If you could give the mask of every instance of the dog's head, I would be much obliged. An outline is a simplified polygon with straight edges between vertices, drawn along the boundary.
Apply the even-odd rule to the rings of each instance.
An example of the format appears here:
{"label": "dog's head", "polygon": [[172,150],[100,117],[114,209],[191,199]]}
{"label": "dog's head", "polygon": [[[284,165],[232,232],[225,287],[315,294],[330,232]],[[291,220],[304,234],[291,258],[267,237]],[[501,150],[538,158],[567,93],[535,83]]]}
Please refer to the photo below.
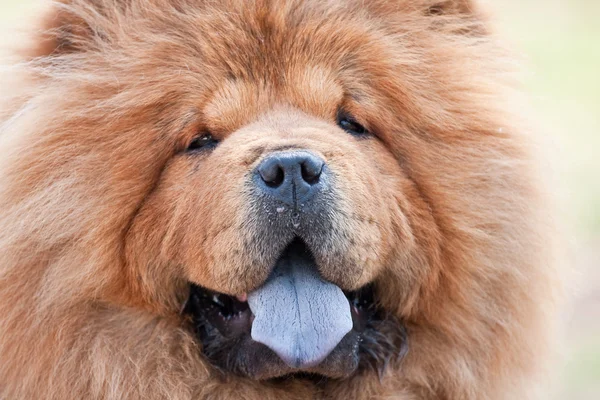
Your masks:
{"label": "dog's head", "polygon": [[363,365],[376,365],[380,370],[391,359],[397,359],[407,346],[400,320],[377,301],[378,281],[396,281],[387,288],[393,312],[415,293],[433,270],[427,260],[438,252],[434,219],[409,170],[402,166],[398,147],[402,140],[414,140],[403,111],[415,105],[398,103],[396,96],[411,89],[395,76],[402,67],[395,46],[388,45],[374,25],[375,15],[361,15],[341,4],[298,3],[286,12],[273,3],[199,7],[197,26],[204,26],[191,41],[198,54],[174,59],[181,64],[172,73],[190,82],[172,97],[180,113],[170,117],[184,126],[176,128],[177,144],[171,158],[165,162],[155,185],[141,204],[125,237],[127,262],[133,270],[152,276],[159,286],[165,271],[194,285],[185,313],[191,314],[206,355],[224,369],[263,379],[299,372],[315,373],[331,377],[348,377]]}
{"label": "dog's head", "polygon": [[[265,378],[301,371],[331,376],[346,376],[357,370],[364,346],[383,363],[402,350],[399,330],[393,338],[369,332],[381,313],[371,299],[372,284],[388,275],[402,276],[401,285],[393,288],[396,303],[410,295],[430,271],[426,263],[415,265],[406,262],[417,253],[427,255],[432,250],[419,248],[416,237],[424,237],[423,230],[435,231],[432,216],[390,144],[400,134],[385,86],[393,79],[393,48],[387,48],[365,22],[363,28],[349,32],[346,20],[329,23],[322,7],[298,3],[299,8],[281,16],[277,8],[267,8],[261,16],[251,7],[236,17],[213,9],[203,25],[216,26],[201,43],[207,47],[198,56],[207,88],[190,90],[186,114],[186,125],[179,133],[177,149],[163,167],[157,182],[141,204],[126,235],[128,265],[149,274],[167,271],[196,285],[187,311],[192,311],[207,354],[223,367],[256,377]],[[391,354],[380,354],[379,347],[384,345]],[[178,74],[195,76],[187,68]]]}

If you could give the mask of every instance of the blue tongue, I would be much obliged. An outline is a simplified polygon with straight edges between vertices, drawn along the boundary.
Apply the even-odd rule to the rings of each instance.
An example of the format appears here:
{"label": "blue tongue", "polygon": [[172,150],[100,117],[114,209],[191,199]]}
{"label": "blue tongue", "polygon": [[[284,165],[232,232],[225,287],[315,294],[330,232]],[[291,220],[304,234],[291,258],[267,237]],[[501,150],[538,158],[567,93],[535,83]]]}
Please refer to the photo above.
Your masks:
{"label": "blue tongue", "polygon": [[255,317],[252,325],[251,334],[252,339],[265,345],[275,352],[286,364],[293,368],[306,369],[317,365],[326,358],[353,326],[349,302],[340,288],[322,279],[317,272],[313,261],[298,252],[289,252],[279,260],[274,273],[266,283],[248,296],[248,304]]}

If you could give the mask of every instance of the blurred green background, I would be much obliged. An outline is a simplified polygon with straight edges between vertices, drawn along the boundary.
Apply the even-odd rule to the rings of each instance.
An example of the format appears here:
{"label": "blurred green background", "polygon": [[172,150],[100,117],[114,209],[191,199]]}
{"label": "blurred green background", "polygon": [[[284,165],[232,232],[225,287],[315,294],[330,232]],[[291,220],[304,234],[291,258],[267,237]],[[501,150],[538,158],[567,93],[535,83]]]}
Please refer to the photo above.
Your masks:
{"label": "blurred green background", "polygon": [[[539,116],[542,131],[550,143],[552,159],[557,173],[556,188],[565,206],[567,238],[571,238],[571,260],[576,272],[574,282],[568,286],[568,304],[562,325],[566,333],[562,361],[558,369],[554,399],[593,400],[600,399],[600,76],[600,0],[482,0],[495,11],[494,15],[498,29],[503,33],[520,58],[527,72],[525,76],[526,89],[530,92],[533,105]],[[11,26],[31,9],[35,0],[0,0],[0,27]]]}
{"label": "blurred green background", "polygon": [[563,351],[563,360],[559,367],[554,399],[587,400],[600,400],[600,0],[487,0],[496,12],[498,27],[511,41],[512,46],[522,58],[526,72],[526,86],[538,115],[542,130],[551,145],[551,158],[557,173],[556,189],[562,202],[565,216],[565,238],[570,239],[570,260],[575,273],[567,288],[567,304],[564,319],[561,323],[566,335]]}

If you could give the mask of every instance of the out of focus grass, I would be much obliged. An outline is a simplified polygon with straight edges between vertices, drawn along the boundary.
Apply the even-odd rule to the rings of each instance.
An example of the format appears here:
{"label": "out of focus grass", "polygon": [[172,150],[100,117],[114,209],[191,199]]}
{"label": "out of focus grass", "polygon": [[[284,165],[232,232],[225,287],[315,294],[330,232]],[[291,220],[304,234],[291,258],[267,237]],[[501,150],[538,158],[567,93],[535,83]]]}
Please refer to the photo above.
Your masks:
{"label": "out of focus grass", "polygon": [[[600,76],[600,0],[481,0],[490,3],[497,13],[499,26],[521,54],[528,71],[525,83],[540,118],[542,131],[554,145],[553,161],[559,178],[556,189],[564,198],[571,225],[575,228],[578,241],[575,258],[582,275],[582,285],[572,300],[572,312],[566,324],[568,343],[565,365],[560,375],[561,381],[558,387],[557,399],[585,400],[600,399]],[[35,0],[0,0],[0,27],[10,26],[28,12]]]}
{"label": "out of focus grass", "polygon": [[566,229],[572,227],[576,235],[573,258],[578,278],[568,289],[569,303],[564,323],[566,334],[564,362],[559,373],[560,381],[556,389],[556,399],[587,400],[600,399],[600,22],[600,0],[504,0],[500,2],[487,0],[498,13],[500,28],[522,53],[528,72],[526,85],[539,116],[542,130],[554,145],[553,160],[559,177],[556,189],[563,198],[568,223]]}
{"label": "out of focus grass", "polygon": [[599,22],[600,0],[503,0],[492,5],[499,14],[501,28],[522,51],[530,72],[526,83],[533,96],[534,105],[538,110],[543,128],[555,143],[557,167],[572,219],[580,234],[587,236],[600,234],[600,44],[600,26]]}
{"label": "out of focus grass", "polygon": [[0,0],[0,17],[1,25],[11,25],[16,22],[19,17],[25,12],[32,7],[36,5],[36,0]]}

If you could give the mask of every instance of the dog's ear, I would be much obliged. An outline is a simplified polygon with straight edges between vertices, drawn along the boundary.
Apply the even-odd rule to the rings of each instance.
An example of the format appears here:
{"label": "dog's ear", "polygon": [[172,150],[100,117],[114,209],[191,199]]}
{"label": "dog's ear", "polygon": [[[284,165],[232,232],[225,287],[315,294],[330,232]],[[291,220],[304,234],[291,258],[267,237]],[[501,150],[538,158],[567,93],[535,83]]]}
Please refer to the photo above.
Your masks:
{"label": "dog's ear", "polygon": [[39,57],[88,51],[110,39],[112,31],[118,28],[121,11],[127,6],[128,0],[59,0],[50,3],[42,14],[35,31],[34,44],[28,55],[34,57]]}
{"label": "dog's ear", "polygon": [[454,34],[479,36],[487,34],[488,17],[479,0],[374,0],[372,4],[376,12],[387,17],[397,15],[401,20],[407,16],[414,18],[416,13],[428,27],[436,30]]}
{"label": "dog's ear", "polygon": [[477,0],[425,0],[425,13],[432,16],[441,15],[456,15],[468,17],[478,16],[480,12]]}
{"label": "dog's ear", "polygon": [[482,36],[488,33],[488,19],[478,0],[421,0],[422,6],[420,10],[426,17],[431,18],[432,23],[432,27],[456,34],[476,36]]}

